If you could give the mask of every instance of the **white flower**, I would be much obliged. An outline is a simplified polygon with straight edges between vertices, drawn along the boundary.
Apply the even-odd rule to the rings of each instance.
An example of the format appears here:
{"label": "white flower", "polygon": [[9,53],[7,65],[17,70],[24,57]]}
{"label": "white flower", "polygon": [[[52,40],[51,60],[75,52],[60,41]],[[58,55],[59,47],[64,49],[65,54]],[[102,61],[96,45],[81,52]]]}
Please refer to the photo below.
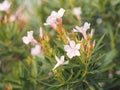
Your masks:
{"label": "white flower", "polygon": [[78,32],[82,33],[83,36],[86,40],[87,34],[86,36],[86,31],[90,28],[90,24],[86,22],[85,21],[84,26],[80,27],[76,26],[74,30],[73,28],[74,32]]}
{"label": "white flower", "polygon": [[10,8],[11,4],[12,3],[6,0],[1,3],[0,4],[0,11],[6,11]]}
{"label": "white flower", "polygon": [[52,11],[50,17],[49,15],[46,21],[47,22],[43,24],[45,25],[49,25],[53,27],[56,27],[57,20],[61,18],[62,18],[62,17],[64,14],[65,11],[62,7],[58,12],[54,11]]}
{"label": "white flower", "polygon": [[72,40],[70,41],[69,42],[70,45],[65,45],[64,48],[67,53],[67,55],[70,59],[74,57],[75,56],[80,56],[80,51],[79,53],[80,45],[81,44],[74,44],[76,43]]}
{"label": "white flower", "polygon": [[28,31],[27,34],[27,36],[24,36],[22,39],[25,44],[34,43],[38,42],[34,39],[33,35],[33,31]]}
{"label": "white flower", "polygon": [[81,15],[82,13],[81,8],[79,7],[75,7],[73,10],[73,14],[77,16],[77,17]]}
{"label": "white flower", "polygon": [[39,45],[35,45],[35,47],[31,49],[31,55],[33,56],[37,56],[42,54],[41,46]]}
{"label": "white flower", "polygon": [[64,56],[61,56],[60,59],[55,55],[55,60],[56,58],[57,63],[52,70],[54,70],[58,67],[62,65],[68,64],[68,61],[64,61]]}

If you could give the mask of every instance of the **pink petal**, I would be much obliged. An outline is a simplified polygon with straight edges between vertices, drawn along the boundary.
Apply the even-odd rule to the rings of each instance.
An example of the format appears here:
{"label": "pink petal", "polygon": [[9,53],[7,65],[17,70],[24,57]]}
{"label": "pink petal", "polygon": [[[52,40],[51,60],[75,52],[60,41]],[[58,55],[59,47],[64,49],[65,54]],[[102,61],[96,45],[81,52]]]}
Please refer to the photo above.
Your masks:
{"label": "pink petal", "polygon": [[57,16],[57,12],[56,11],[52,11],[50,16],[54,16],[55,18]]}
{"label": "pink petal", "polygon": [[58,12],[58,18],[61,18],[64,14],[65,11],[62,7]]}
{"label": "pink petal", "polygon": [[77,30],[81,33],[83,33],[84,29],[83,27],[79,27],[79,30]]}
{"label": "pink petal", "polygon": [[90,27],[90,24],[87,22],[85,22],[83,27],[86,32]]}
{"label": "pink petal", "polygon": [[80,56],[80,53],[77,49],[75,52],[75,56]]}
{"label": "pink petal", "polygon": [[64,65],[69,63],[69,61],[68,61],[67,61],[62,64]]}
{"label": "pink petal", "polygon": [[56,22],[56,16],[49,16],[46,21],[46,22],[45,26],[46,24],[49,25],[50,25]]}
{"label": "pink petal", "polygon": [[68,52],[70,51],[70,46],[69,45],[65,45],[64,48],[65,51]]}
{"label": "pink petal", "polygon": [[72,39],[69,43],[70,43],[70,47],[73,48],[75,47],[75,43]]}
{"label": "pink petal", "polygon": [[74,27],[79,30],[81,28],[78,26]]}
{"label": "pink petal", "polygon": [[52,70],[54,70],[61,65],[58,63],[57,63]]}
{"label": "pink petal", "polygon": [[73,29],[74,32],[78,32],[78,30],[77,29]]}
{"label": "pink petal", "polygon": [[35,56],[40,55],[41,51],[41,47],[38,45],[35,46],[35,47],[31,49],[31,55]]}
{"label": "pink petal", "polygon": [[1,3],[0,4],[0,11],[6,11],[10,8],[11,4],[12,3],[6,0]]}
{"label": "pink petal", "polygon": [[25,44],[29,44],[30,42],[31,41],[27,38],[29,37],[24,36],[22,39]]}
{"label": "pink petal", "polygon": [[28,31],[27,34],[28,38],[33,38],[33,31]]}
{"label": "pink petal", "polygon": [[85,30],[83,30],[82,34],[85,39],[87,38],[87,35]]}
{"label": "pink petal", "polygon": [[78,26],[74,27],[77,28],[73,30],[76,32],[80,32],[80,34],[83,30],[83,28]]}
{"label": "pink petal", "polygon": [[74,52],[68,52],[67,55],[70,59],[74,56]]}
{"label": "pink petal", "polygon": [[80,44],[77,44],[75,48],[78,49],[80,49]]}

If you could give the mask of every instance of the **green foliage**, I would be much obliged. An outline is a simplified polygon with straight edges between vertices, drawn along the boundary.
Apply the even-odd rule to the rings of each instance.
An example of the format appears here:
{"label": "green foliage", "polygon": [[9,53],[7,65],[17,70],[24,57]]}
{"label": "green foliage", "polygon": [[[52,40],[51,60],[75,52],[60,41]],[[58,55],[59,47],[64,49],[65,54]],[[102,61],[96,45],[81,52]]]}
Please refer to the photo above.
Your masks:
{"label": "green foliage", "polygon": [[[22,29],[17,23],[17,21],[11,24],[10,22],[5,23],[1,23],[3,21],[0,21],[0,86],[0,90],[5,90],[6,87],[10,88],[12,84],[12,89],[6,89],[9,90],[119,90],[120,86],[120,73],[117,73],[120,69],[120,40],[119,41],[120,35],[120,0],[91,0],[30,0],[26,3],[24,3],[24,0],[18,1],[20,0],[11,0],[12,4],[11,15],[15,12],[17,7],[20,5],[24,5],[26,9],[24,9],[29,17],[29,21]],[[53,10],[57,11],[60,7],[65,8],[66,12],[63,18],[63,24],[69,35],[70,30],[74,28],[76,25],[80,25],[84,22],[87,21],[91,23],[91,27],[95,29],[94,37],[96,40],[96,45],[89,63],[83,65],[81,58],[75,57],[68,63],[70,64],[58,67],[57,70],[53,72],[52,69],[56,63],[54,55],[57,54],[58,56],[65,55],[63,42],[58,39],[55,31],[51,28],[43,26],[47,18]],[[30,54],[30,47],[23,44],[22,39],[23,36],[26,35],[26,31],[31,29],[35,31],[35,38],[37,38],[38,32],[40,25],[44,29],[44,33],[51,36],[50,46],[53,50],[53,55],[45,55],[38,57],[32,57]],[[81,20],[78,20],[72,12],[74,7],[81,7],[82,11]],[[0,13],[0,15],[4,15],[6,13]],[[69,60],[68,57],[65,57],[66,60]],[[42,3],[37,2],[39,1]]]}

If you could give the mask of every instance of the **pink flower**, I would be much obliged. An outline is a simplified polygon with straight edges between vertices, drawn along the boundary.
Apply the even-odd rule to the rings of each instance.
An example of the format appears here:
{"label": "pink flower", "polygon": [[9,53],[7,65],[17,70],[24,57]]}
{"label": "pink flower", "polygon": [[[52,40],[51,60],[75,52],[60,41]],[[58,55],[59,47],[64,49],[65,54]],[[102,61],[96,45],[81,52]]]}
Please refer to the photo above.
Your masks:
{"label": "pink flower", "polygon": [[10,8],[11,4],[12,3],[6,0],[1,3],[0,4],[0,11],[6,11]]}
{"label": "pink flower", "polygon": [[90,28],[90,24],[86,22],[85,21],[84,26],[80,27],[76,26],[74,30],[73,28],[74,32],[78,32],[82,33],[83,37],[86,39],[87,38],[86,31]]}
{"label": "pink flower", "polygon": [[81,44],[74,44],[76,43],[72,40],[70,41],[69,42],[70,45],[65,45],[64,48],[67,53],[67,55],[70,59],[74,57],[75,56],[80,56],[80,51],[79,53],[80,45]]}
{"label": "pink flower", "polygon": [[24,36],[22,39],[25,44],[34,43],[38,42],[34,39],[33,35],[33,31],[28,31],[27,34],[27,36]]}
{"label": "pink flower", "polygon": [[61,56],[60,59],[55,55],[55,60],[56,58],[57,63],[52,70],[54,70],[58,67],[62,65],[68,64],[68,61],[64,61],[64,56]]}
{"label": "pink flower", "polygon": [[82,14],[81,8],[79,7],[75,7],[73,10],[73,14],[79,19],[80,19],[80,15]]}
{"label": "pink flower", "polygon": [[39,45],[35,45],[35,47],[31,49],[31,55],[33,56],[37,56],[42,54],[41,46]]}
{"label": "pink flower", "polygon": [[47,22],[43,24],[45,25],[49,25],[55,29],[57,24],[57,23],[61,23],[62,21],[62,17],[64,14],[65,11],[62,7],[58,12],[54,11],[52,11],[50,17],[49,15],[46,21]]}

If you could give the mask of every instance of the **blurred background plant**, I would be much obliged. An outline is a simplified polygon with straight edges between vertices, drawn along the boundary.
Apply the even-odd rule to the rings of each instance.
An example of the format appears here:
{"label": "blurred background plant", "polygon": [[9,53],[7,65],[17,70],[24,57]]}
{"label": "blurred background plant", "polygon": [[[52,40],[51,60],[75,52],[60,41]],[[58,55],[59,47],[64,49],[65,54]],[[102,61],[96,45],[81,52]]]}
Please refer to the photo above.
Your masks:
{"label": "blurred background plant", "polygon": [[[64,90],[62,89],[69,90],[96,90],[119,90],[120,86],[120,61],[119,63],[120,57],[120,39],[119,41],[120,35],[120,0],[91,0],[93,1],[87,0],[11,0],[11,5],[9,11],[0,11],[0,89],[3,90],[57,90],[55,89]],[[68,33],[77,25],[82,25],[86,21],[91,23],[91,27],[95,30],[94,37],[96,40],[97,44],[96,46],[97,48],[95,52],[96,55],[93,58],[92,66],[93,70],[90,75],[86,76],[82,84],[78,83],[75,85],[68,86],[70,85],[62,85],[58,82],[56,82],[56,78],[52,78],[55,76],[49,71],[54,67],[55,62],[51,62],[51,60],[55,61],[53,56],[47,55],[49,56],[33,57],[30,54],[30,46],[23,45],[22,38],[26,34],[27,30],[34,30],[34,36],[37,38],[40,26],[43,28],[45,34],[51,36],[50,39],[54,41],[49,43],[53,44],[57,44],[56,52],[60,55],[61,47],[61,43],[58,41],[55,42],[54,38],[56,33],[53,29],[49,27],[45,27],[44,24],[48,16],[50,15],[51,11],[55,10],[56,11],[61,8],[63,8],[67,11],[63,17],[63,24]],[[67,73],[74,73],[72,70]],[[1,4],[4,0],[0,0]],[[97,46],[99,43],[99,47]],[[76,72],[78,71],[80,70],[76,70]],[[82,66],[79,67],[82,68]]]}

